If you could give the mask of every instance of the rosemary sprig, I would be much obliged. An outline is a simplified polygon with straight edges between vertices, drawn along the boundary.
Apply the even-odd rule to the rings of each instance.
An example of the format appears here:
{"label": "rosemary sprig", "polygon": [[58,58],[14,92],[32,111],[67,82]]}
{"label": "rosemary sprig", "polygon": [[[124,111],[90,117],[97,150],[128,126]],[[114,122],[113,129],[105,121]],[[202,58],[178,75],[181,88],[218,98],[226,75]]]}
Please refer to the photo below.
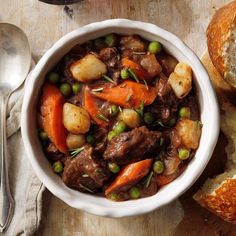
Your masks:
{"label": "rosemary sprig", "polygon": [[101,87],[101,88],[92,89],[91,91],[94,92],[99,92],[103,91],[104,88]]}
{"label": "rosemary sprig", "polygon": [[126,102],[129,102],[131,100],[132,96],[132,94],[129,94],[126,100]]}
{"label": "rosemary sprig", "polygon": [[109,82],[114,83],[112,84],[116,84],[114,80],[111,79],[113,78],[108,77],[110,76],[104,75],[102,77]]}
{"label": "rosemary sprig", "polygon": [[89,177],[89,175],[87,174],[83,174],[82,177],[85,178]]}
{"label": "rosemary sprig", "polygon": [[146,80],[143,80],[145,85],[146,89],[149,90]]}
{"label": "rosemary sprig", "polygon": [[162,122],[163,121],[158,120],[156,121],[151,125],[156,126],[166,127],[165,126]]}
{"label": "rosemary sprig", "polygon": [[161,137],[160,140],[159,145],[162,146],[164,142],[164,138]]}
{"label": "rosemary sprig", "polygon": [[142,100],[140,104],[140,108],[139,109],[135,109],[136,113],[137,112],[142,118],[144,114],[144,101]]}
{"label": "rosemary sprig", "polygon": [[145,55],[147,53],[145,52],[139,52],[136,51],[132,52],[133,54],[140,55]]}
{"label": "rosemary sprig", "polygon": [[92,190],[89,188],[81,184],[79,184],[80,187],[86,191],[92,193],[94,193],[94,190]]}
{"label": "rosemary sprig", "polygon": [[73,158],[79,154],[79,153],[83,151],[85,147],[84,146],[82,147],[77,148],[73,149],[72,149],[69,151],[71,156],[71,158]]}
{"label": "rosemary sprig", "polygon": [[102,114],[97,114],[96,117],[97,118],[104,121],[109,122],[109,119],[105,116]]}
{"label": "rosemary sprig", "polygon": [[128,84],[124,83],[120,85],[120,88],[123,88],[127,86],[127,85]]}
{"label": "rosemary sprig", "polygon": [[147,189],[149,187],[153,174],[154,174],[153,171],[151,171],[147,178],[145,186]]}
{"label": "rosemary sprig", "polygon": [[139,82],[139,80],[134,71],[130,68],[127,70],[131,78],[134,79],[138,84]]}

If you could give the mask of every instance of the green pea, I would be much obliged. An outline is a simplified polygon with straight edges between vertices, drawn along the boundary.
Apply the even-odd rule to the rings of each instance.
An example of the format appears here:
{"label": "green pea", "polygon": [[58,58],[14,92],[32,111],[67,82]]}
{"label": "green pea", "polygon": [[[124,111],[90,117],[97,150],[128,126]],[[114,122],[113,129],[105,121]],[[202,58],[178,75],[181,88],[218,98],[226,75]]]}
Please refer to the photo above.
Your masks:
{"label": "green pea", "polygon": [[159,161],[155,161],[153,165],[153,169],[155,173],[159,174],[163,173],[164,169],[164,163],[163,162],[158,160]]}
{"label": "green pea", "polygon": [[39,136],[42,142],[43,141],[47,141],[48,140],[48,136],[46,132],[42,131],[39,132]]}
{"label": "green pea", "polygon": [[118,194],[114,193],[113,193],[108,197],[113,201],[117,201],[118,199]]}
{"label": "green pea", "polygon": [[105,42],[107,46],[111,47],[115,46],[117,42],[117,38],[115,34],[110,34],[105,37]]}
{"label": "green pea", "polygon": [[188,107],[183,107],[181,108],[180,108],[179,112],[179,116],[182,118],[189,118],[191,114],[190,108]]}
{"label": "green pea", "polygon": [[178,148],[178,155],[181,160],[185,160],[189,158],[190,154],[190,151],[189,150],[184,148],[180,148],[179,150]]}
{"label": "green pea", "polygon": [[120,171],[120,167],[115,163],[109,163],[108,166],[109,170],[113,173],[115,174],[119,172]]}
{"label": "green pea", "polygon": [[144,114],[144,118],[143,118],[145,123],[150,124],[152,124],[154,120],[154,117],[152,113],[148,112],[147,112],[145,113]]}
{"label": "green pea", "polygon": [[159,53],[162,49],[162,47],[160,43],[158,42],[150,42],[150,43],[148,47],[148,51],[154,54],[155,54]]}
{"label": "green pea", "polygon": [[68,96],[71,94],[71,87],[68,83],[64,83],[60,85],[60,90],[63,95],[67,97]]}
{"label": "green pea", "polygon": [[92,134],[88,134],[86,137],[87,142],[91,144],[91,145],[94,144],[95,140],[93,135]]}
{"label": "green pea", "polygon": [[126,69],[122,69],[120,73],[122,79],[124,80],[128,78],[129,76],[129,74],[127,70]]}
{"label": "green pea", "polygon": [[55,84],[59,82],[60,77],[58,73],[56,72],[50,72],[48,75],[48,81],[53,84]]}
{"label": "green pea", "polygon": [[74,83],[72,86],[72,90],[74,94],[76,94],[80,92],[81,86],[79,83]]}
{"label": "green pea", "polygon": [[132,187],[129,191],[130,196],[132,199],[136,199],[139,198],[141,193],[140,192],[139,188],[137,187]]}
{"label": "green pea", "polygon": [[115,130],[116,134],[119,134],[125,131],[127,127],[126,125],[123,121],[119,121],[114,128],[114,132]]}
{"label": "green pea", "polygon": [[118,106],[114,105],[112,105],[110,109],[110,114],[111,116],[115,116],[119,113],[119,109]]}
{"label": "green pea", "polygon": [[94,40],[94,45],[97,50],[98,50],[102,49],[105,45],[105,43],[103,39],[104,38],[98,38]]}
{"label": "green pea", "polygon": [[62,165],[61,161],[58,161],[53,164],[53,169],[55,173],[61,173],[63,170],[63,163]]}
{"label": "green pea", "polygon": [[109,132],[107,137],[108,139],[108,141],[110,141],[115,137],[117,136],[117,133],[113,130]]}

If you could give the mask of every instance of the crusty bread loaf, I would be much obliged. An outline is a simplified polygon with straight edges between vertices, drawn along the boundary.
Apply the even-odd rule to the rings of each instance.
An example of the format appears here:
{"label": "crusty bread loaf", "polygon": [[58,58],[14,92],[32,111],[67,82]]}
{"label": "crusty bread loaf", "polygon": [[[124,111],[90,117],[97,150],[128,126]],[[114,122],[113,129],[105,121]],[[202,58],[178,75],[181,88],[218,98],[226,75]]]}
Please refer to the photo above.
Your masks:
{"label": "crusty bread loaf", "polygon": [[213,179],[208,179],[203,186],[193,197],[199,204],[208,209],[219,216],[223,219],[229,222],[236,224],[236,107],[228,102],[224,102],[221,107],[222,108],[221,121],[221,128],[225,135],[227,136],[228,142],[226,149],[228,160],[226,166],[225,172]]}
{"label": "crusty bread loaf", "polygon": [[218,176],[214,179],[208,179],[205,183],[201,190],[200,190],[194,195],[194,199],[202,206],[219,216],[226,221],[236,224],[236,171],[235,169],[228,172],[224,173]]}
{"label": "crusty bread loaf", "polygon": [[206,50],[203,55],[201,59],[202,62],[205,67],[210,75],[211,81],[214,87],[220,102],[222,102],[227,99],[231,102],[235,104],[236,104],[236,91],[234,87],[233,87],[224,80],[220,74],[213,65],[209,55],[208,50]]}
{"label": "crusty bread loaf", "polygon": [[211,21],[208,27],[207,32],[207,43],[210,56],[213,63],[224,79],[231,85],[236,88],[236,28],[236,0],[221,8],[216,12]]}

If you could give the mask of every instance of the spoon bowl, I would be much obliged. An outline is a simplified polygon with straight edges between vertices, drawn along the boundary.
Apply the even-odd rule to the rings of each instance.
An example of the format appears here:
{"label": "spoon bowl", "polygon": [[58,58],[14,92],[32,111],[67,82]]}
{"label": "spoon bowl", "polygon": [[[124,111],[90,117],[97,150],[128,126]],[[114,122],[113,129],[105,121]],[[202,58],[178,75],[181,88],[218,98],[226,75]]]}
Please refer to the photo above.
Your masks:
{"label": "spoon bowl", "polygon": [[18,88],[22,85],[29,71],[30,67],[31,59],[31,55],[29,43],[27,38],[23,31],[16,26],[11,24],[5,23],[0,23],[0,141],[0,207],[0,231],[2,232],[6,230],[11,220],[14,213],[14,200],[11,194],[9,184],[8,178],[7,159],[6,136],[6,110],[9,98],[12,93]]}
{"label": "spoon bowl", "polygon": [[27,37],[21,29],[11,24],[5,23],[0,23],[0,88],[6,88],[10,90],[10,91],[14,90],[22,84],[29,70],[31,61],[31,56],[29,44]]}

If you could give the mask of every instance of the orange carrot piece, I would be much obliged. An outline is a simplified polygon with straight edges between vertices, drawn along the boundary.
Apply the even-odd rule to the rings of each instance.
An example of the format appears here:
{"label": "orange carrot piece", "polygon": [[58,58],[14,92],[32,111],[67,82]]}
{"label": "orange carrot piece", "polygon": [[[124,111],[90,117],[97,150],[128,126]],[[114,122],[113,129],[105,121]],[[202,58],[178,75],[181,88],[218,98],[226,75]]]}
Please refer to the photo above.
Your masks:
{"label": "orange carrot piece", "polygon": [[59,150],[61,152],[66,154],[68,150],[66,143],[66,137],[67,133],[65,128],[63,125],[63,116],[62,118],[63,105],[65,102],[63,95],[62,95],[57,87],[51,84],[46,83],[43,88],[42,100],[41,109],[40,107],[42,118],[42,126],[44,130],[47,134],[49,138]]}
{"label": "orange carrot piece", "polygon": [[145,176],[147,175],[151,167],[153,159],[147,159],[134,163],[132,163],[128,165],[123,168],[115,179],[111,184],[105,191],[105,195],[107,196],[111,194],[112,193],[120,191],[125,191],[127,190],[134,185]]}
{"label": "orange carrot piece", "polygon": [[137,75],[139,79],[144,80],[149,80],[151,78],[147,71],[143,68],[142,67],[142,66],[127,58],[123,58],[122,61],[122,66],[125,68],[129,68],[133,70],[136,75]]}
{"label": "orange carrot piece", "polygon": [[84,107],[88,112],[91,118],[99,125],[103,127],[107,127],[108,126],[108,122],[105,121],[97,118],[97,116],[99,113],[99,109],[93,96],[90,92],[88,87],[86,87],[84,91],[84,100],[83,98]]}
{"label": "orange carrot piece", "polygon": [[119,86],[108,88],[110,87],[105,87],[102,92],[93,92],[93,94],[97,97],[101,99],[106,100],[114,104],[119,105],[125,108],[139,108],[142,101],[144,102],[144,105],[149,105],[154,102],[155,99],[157,95],[157,87],[150,87],[149,85],[148,90],[144,84],[138,83],[128,80],[127,80],[118,85]]}

